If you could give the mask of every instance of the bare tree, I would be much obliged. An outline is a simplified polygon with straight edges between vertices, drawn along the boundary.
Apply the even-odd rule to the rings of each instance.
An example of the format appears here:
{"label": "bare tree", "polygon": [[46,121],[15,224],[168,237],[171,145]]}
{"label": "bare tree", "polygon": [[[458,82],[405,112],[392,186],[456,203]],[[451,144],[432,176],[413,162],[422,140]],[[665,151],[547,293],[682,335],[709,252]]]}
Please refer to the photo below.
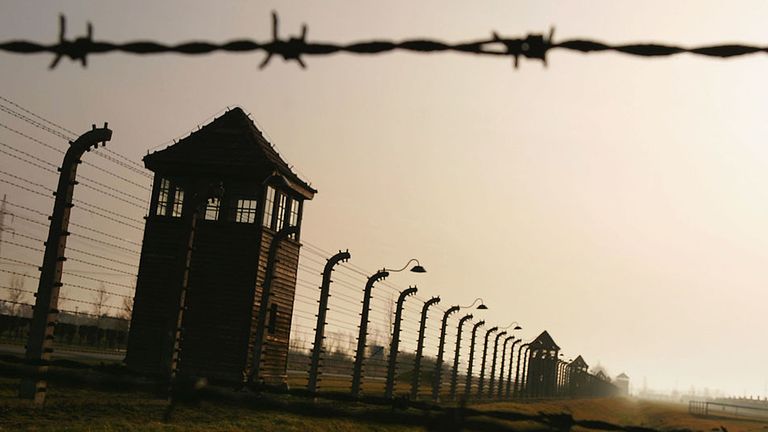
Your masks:
{"label": "bare tree", "polygon": [[289,343],[289,349],[293,351],[306,351],[307,339],[306,332],[301,330],[296,329],[292,334]]}
{"label": "bare tree", "polygon": [[324,351],[329,354],[334,353],[338,350],[340,343],[340,334],[337,332],[327,332],[326,337],[323,341]]}
{"label": "bare tree", "polygon": [[24,290],[26,273],[24,276],[14,275],[11,277],[8,297],[8,304],[7,308],[10,315],[18,315],[21,311],[21,304],[24,297]]}
{"label": "bare tree", "polygon": [[99,317],[100,317],[107,312],[105,312],[107,303],[111,300],[111,296],[107,292],[105,287],[103,283],[100,283],[99,289],[94,296],[93,309],[93,313]]}
{"label": "bare tree", "polygon": [[356,351],[356,337],[355,335],[351,333],[347,333],[347,346],[345,352],[349,355],[353,355]]}
{"label": "bare tree", "polygon": [[122,308],[119,313],[118,317],[125,320],[130,320],[132,317],[133,302],[133,298],[128,297],[124,297],[122,303]]}

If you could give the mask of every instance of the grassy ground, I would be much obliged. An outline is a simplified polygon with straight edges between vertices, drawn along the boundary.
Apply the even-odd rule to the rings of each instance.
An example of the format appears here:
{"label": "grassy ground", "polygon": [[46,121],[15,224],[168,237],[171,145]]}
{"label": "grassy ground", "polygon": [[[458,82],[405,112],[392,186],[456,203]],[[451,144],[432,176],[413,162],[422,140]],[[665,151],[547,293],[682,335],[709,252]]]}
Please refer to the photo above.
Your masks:
{"label": "grassy ground", "polygon": [[547,413],[569,413],[576,419],[600,420],[613,424],[639,426],[660,430],[677,430],[688,429],[694,431],[708,431],[719,430],[724,427],[730,432],[768,431],[768,423],[759,421],[729,418],[701,417],[690,415],[686,405],[664,402],[619,398],[536,402],[532,404],[520,403],[495,403],[478,405],[473,408],[486,411],[510,411],[533,414],[542,412]]}
{"label": "grassy ground", "polygon": [[[17,399],[18,379],[0,378],[0,431],[28,430],[33,431],[256,431],[356,431],[360,430],[381,431],[422,431],[423,427],[408,427],[386,421],[387,410],[375,407],[370,414],[370,420],[361,412],[356,414],[352,408],[345,416],[331,417],[323,415],[321,406],[318,410],[308,410],[304,414],[252,403],[233,401],[205,401],[176,407],[169,422],[163,421],[168,402],[149,393],[135,391],[125,392],[110,392],[88,389],[57,386],[51,386],[45,409],[41,410],[30,407],[28,403]],[[277,403],[292,404],[292,398],[296,399],[296,405],[307,404],[307,399],[284,396]],[[275,405],[276,401],[272,399],[268,405]]]}
{"label": "grassy ground", "polygon": [[[425,413],[419,410],[393,411],[387,407],[335,401],[311,401],[303,397],[286,395],[255,399],[249,394],[247,399],[209,400],[176,407],[169,422],[163,421],[168,403],[149,392],[136,391],[118,392],[55,385],[51,387],[45,409],[39,410],[16,398],[18,379],[0,378],[0,431],[28,430],[33,431],[260,431],[414,431],[459,429],[444,418],[445,414]],[[744,420],[699,418],[688,415],[684,406],[655,402],[637,401],[626,399],[594,399],[527,403],[493,403],[471,406],[488,414],[472,417],[463,430],[505,430],[540,431],[550,429],[537,422],[508,421],[494,414],[499,413],[571,413],[576,420],[598,420],[623,425],[643,426],[660,430],[687,430],[708,432],[725,426],[729,432],[768,430],[768,424]]]}
{"label": "grassy ground", "polygon": [[250,392],[235,392],[230,389],[208,389],[198,401],[176,405],[170,418],[166,418],[168,403],[164,397],[157,396],[164,390],[149,382],[125,373],[117,364],[79,369],[66,364],[52,368],[46,407],[40,411],[16,397],[22,368],[17,361],[4,356],[0,361],[0,431],[250,431],[432,431],[553,431],[552,425],[529,420],[540,413],[557,414],[567,413],[577,420],[595,420],[626,426],[642,426],[659,430],[696,431],[709,432],[724,425],[728,432],[768,431],[768,423],[730,419],[700,418],[689,415],[685,406],[625,399],[608,399],[545,401],[518,403],[503,402],[472,405],[465,410],[448,407],[444,409],[407,408],[329,399],[312,400],[306,397],[288,394],[268,394],[256,395]]}

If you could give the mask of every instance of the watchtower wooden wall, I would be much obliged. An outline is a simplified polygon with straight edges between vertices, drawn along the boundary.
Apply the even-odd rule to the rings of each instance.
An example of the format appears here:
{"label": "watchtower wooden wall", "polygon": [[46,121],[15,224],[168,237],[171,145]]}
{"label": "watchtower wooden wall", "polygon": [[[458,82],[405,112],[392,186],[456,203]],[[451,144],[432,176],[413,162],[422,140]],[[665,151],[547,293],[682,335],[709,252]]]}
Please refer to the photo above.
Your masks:
{"label": "watchtower wooden wall", "polygon": [[[226,382],[242,382],[251,372],[254,339],[269,250],[275,234],[283,226],[300,225],[304,201],[312,198],[316,191],[297,177],[241,110],[235,108],[173,146],[147,156],[144,163],[155,173],[150,213],[147,218],[126,360],[129,367],[143,373],[164,375],[168,371],[178,308],[181,282],[177,271],[180,255],[187,241],[179,200],[190,200],[196,185],[219,181],[223,186],[224,196],[199,210],[189,277],[180,364],[181,373]],[[269,385],[286,384],[286,367],[300,246],[300,234],[280,242],[267,317],[268,324],[260,372],[254,375]]]}

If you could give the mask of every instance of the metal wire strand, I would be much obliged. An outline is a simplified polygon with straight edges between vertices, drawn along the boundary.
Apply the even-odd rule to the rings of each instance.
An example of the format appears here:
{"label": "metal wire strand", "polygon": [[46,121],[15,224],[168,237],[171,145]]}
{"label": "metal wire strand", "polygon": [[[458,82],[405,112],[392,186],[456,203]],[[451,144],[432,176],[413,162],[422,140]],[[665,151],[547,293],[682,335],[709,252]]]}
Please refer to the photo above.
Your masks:
{"label": "metal wire strand", "polygon": [[395,51],[404,51],[421,53],[452,52],[486,56],[505,56],[513,59],[515,67],[520,57],[540,60],[546,64],[546,55],[550,50],[557,49],[587,53],[609,51],[644,57],[668,56],[684,53],[710,57],[727,58],[768,51],[768,47],[733,44],[725,44],[690,48],[660,43],[612,44],[591,40],[570,40],[554,43],[552,30],[548,35],[529,33],[525,37],[513,38],[499,36],[496,32],[491,32],[491,37],[455,43],[426,39],[409,39],[401,41],[373,40],[343,43],[314,42],[307,40],[308,27],[304,24],[298,36],[280,37],[278,15],[272,12],[272,38],[265,41],[242,39],[219,43],[204,41],[188,42],[174,45],[153,41],[138,41],[123,43],[93,40],[93,25],[88,22],[86,35],[71,39],[66,38],[66,18],[62,14],[59,19],[59,42],[52,45],[23,40],[0,42],[0,51],[21,54],[51,53],[55,56],[49,68],[55,68],[63,56],[79,62],[86,68],[89,54],[118,52],[142,55],[173,53],[189,55],[199,55],[217,52],[262,52],[266,55],[260,66],[267,66],[275,54],[287,61],[296,61],[303,69],[306,65],[302,57],[306,55],[323,56],[340,53],[373,55]]}

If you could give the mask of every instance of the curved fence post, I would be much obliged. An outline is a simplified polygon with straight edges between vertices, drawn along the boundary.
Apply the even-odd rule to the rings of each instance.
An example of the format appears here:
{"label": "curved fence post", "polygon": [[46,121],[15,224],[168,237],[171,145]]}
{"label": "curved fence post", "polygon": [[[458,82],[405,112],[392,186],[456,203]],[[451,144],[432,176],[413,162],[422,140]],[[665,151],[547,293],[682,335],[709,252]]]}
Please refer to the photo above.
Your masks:
{"label": "curved fence post", "polygon": [[500,338],[504,337],[507,333],[507,331],[502,331],[496,335],[495,339],[493,352],[492,359],[492,363],[489,381],[488,395],[489,399],[493,397],[495,379],[495,375],[498,353],[498,347]]}
{"label": "curved fence post", "polygon": [[529,370],[530,344],[528,344],[525,349],[525,354],[523,357],[523,365],[522,390],[522,394],[526,397],[530,397],[529,390],[529,383],[528,376],[530,372]]}
{"label": "curved fence post", "polygon": [[440,302],[440,297],[434,297],[424,303],[424,304],[422,309],[416,355],[414,361],[414,367],[412,381],[411,391],[410,395],[412,400],[417,399],[419,387],[421,361],[423,352],[426,324],[429,307]]}
{"label": "curved fence post", "polygon": [[514,398],[520,397],[522,390],[522,384],[520,378],[520,372],[522,361],[522,353],[523,349],[527,347],[529,344],[522,344],[518,350],[515,379],[514,388]]}
{"label": "curved fence post", "polygon": [[53,214],[49,217],[50,222],[40,275],[29,333],[26,346],[25,359],[36,367],[34,377],[23,377],[19,391],[19,398],[32,399],[37,406],[43,405],[47,390],[47,373],[53,347],[53,336],[58,314],[58,302],[66,247],[66,239],[69,235],[68,228],[74,190],[78,166],[84,153],[94,147],[98,147],[99,141],[104,145],[111,140],[112,132],[105,123],[104,127],[98,129],[93,125],[92,130],[88,131],[72,142],[66,152],[61,167],[54,201]]}
{"label": "curved fence post", "polygon": [[367,330],[369,322],[370,302],[372,298],[372,288],[375,283],[386,278],[390,274],[385,270],[381,270],[368,278],[364,291],[363,304],[359,329],[356,354],[353,372],[351,392],[353,398],[358,398],[360,394],[360,390],[362,375],[362,368],[365,355],[366,342],[367,338]]}
{"label": "curved fence post", "polygon": [[438,352],[433,379],[432,397],[435,402],[439,402],[439,394],[442,378],[442,370],[444,351],[445,340],[448,318],[454,313],[459,311],[460,307],[458,306],[453,306],[446,310],[443,316],[441,326],[441,330],[438,348]]}
{"label": "curved fence post", "polygon": [[317,392],[318,384],[319,367],[321,355],[324,351],[324,331],[326,323],[326,314],[328,310],[328,301],[330,294],[331,275],[336,265],[341,262],[346,262],[351,256],[348,250],[336,254],[327,261],[324,268],[321,288],[321,292],[315,330],[315,337],[313,346],[309,372],[308,384],[307,388],[309,392],[313,394]]}
{"label": "curved fence post", "polygon": [[[507,345],[509,341],[514,339],[514,336],[508,336],[504,341],[501,356],[501,365],[499,373],[498,385],[497,398],[501,399],[503,395],[504,385],[504,371],[506,359],[506,353]],[[511,369],[511,363],[510,365],[510,371]]]}
{"label": "curved fence post", "polygon": [[494,327],[486,331],[484,342],[483,352],[482,356],[481,365],[480,375],[478,385],[478,390],[477,394],[478,398],[482,398],[483,394],[485,373],[486,366],[487,352],[488,342],[491,334],[497,331],[499,327]]}
{"label": "curved fence post", "polygon": [[385,397],[390,400],[394,394],[395,377],[397,364],[397,358],[399,347],[401,327],[402,313],[406,298],[416,293],[419,290],[414,286],[402,291],[398,297],[393,327],[392,339],[390,345],[386,383],[385,390]]}
{"label": "curved fence post", "polygon": [[466,379],[466,383],[464,391],[466,400],[470,397],[471,393],[472,381],[472,376],[474,360],[474,356],[476,341],[476,335],[479,328],[485,324],[485,320],[481,320],[473,326],[472,334],[470,344],[470,351],[468,361],[468,367]]}
{"label": "curved fence post", "polygon": [[454,357],[453,368],[451,377],[450,390],[450,398],[455,401],[456,398],[456,391],[457,387],[458,373],[460,354],[462,333],[462,329],[465,322],[473,318],[473,314],[468,314],[460,319],[458,325],[456,344],[454,352]]}
{"label": "curved fence post", "polygon": [[506,387],[506,392],[505,396],[508,400],[511,396],[512,375],[514,356],[514,352],[516,344],[522,341],[522,339],[518,339],[513,342],[510,353],[510,357],[508,373]]}

